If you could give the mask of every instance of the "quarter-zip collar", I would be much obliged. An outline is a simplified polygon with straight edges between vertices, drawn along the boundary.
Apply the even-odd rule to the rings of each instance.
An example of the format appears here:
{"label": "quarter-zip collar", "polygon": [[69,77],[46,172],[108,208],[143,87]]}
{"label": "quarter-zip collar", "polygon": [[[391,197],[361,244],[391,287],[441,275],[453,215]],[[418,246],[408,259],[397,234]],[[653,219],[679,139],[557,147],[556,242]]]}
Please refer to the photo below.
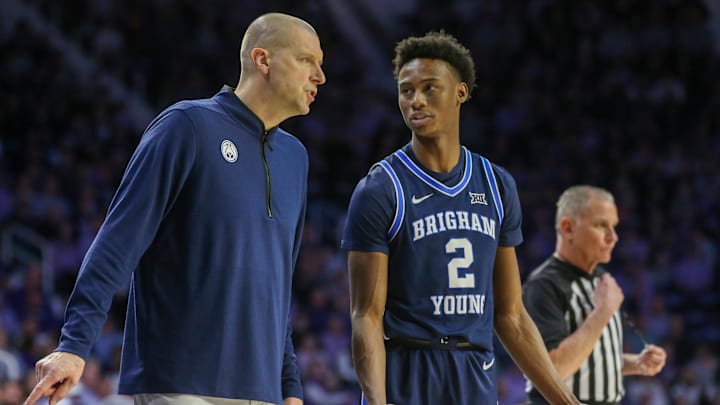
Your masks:
{"label": "quarter-zip collar", "polygon": [[266,132],[269,136],[279,127],[273,127],[266,131],[262,120],[241,101],[234,92],[233,88],[225,84],[220,91],[213,97],[231,117],[237,121],[242,125],[250,128],[252,133],[258,136],[259,140]]}
{"label": "quarter-zip collar", "polygon": [[268,218],[273,218],[272,197],[272,183],[271,168],[268,160],[266,147],[270,151],[274,150],[272,146],[273,134],[277,130],[277,126],[266,131],[262,120],[245,105],[235,94],[232,88],[226,85],[213,98],[228,114],[242,126],[249,128],[249,132],[254,136],[256,136],[260,144],[260,152],[264,171],[265,183],[265,204],[266,214]]}

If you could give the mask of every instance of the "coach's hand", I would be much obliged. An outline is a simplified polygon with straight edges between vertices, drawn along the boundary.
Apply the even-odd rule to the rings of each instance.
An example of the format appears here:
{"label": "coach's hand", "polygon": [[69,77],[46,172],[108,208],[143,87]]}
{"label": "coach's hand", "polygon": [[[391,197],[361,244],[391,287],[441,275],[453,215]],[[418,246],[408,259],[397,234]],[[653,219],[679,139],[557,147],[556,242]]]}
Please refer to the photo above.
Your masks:
{"label": "coach's hand", "polygon": [[24,403],[24,405],[30,405],[34,404],[42,397],[49,397],[49,404],[53,405],[65,397],[69,392],[79,381],[84,370],[85,362],[82,358],[74,354],[65,352],[53,352],[37,362],[35,371],[37,383],[32,391]]}

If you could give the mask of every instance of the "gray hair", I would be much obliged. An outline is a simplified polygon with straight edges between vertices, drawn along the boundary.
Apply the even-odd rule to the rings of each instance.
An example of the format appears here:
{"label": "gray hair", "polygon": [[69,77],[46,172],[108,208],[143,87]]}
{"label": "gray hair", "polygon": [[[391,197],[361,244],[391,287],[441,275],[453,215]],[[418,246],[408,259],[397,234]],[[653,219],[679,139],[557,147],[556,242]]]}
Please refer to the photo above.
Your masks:
{"label": "gray hair", "polygon": [[599,198],[614,203],[614,196],[607,190],[599,187],[587,185],[578,185],[567,188],[560,196],[556,204],[555,229],[559,231],[560,222],[563,217],[573,217],[583,213],[586,208],[590,199],[595,198]]}

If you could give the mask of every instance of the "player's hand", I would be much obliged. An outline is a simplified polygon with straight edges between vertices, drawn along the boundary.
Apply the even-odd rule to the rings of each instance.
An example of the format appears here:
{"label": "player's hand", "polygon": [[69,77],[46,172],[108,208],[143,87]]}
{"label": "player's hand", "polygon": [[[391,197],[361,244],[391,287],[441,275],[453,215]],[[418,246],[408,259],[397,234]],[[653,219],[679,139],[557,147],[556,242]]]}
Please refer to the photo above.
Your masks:
{"label": "player's hand", "polygon": [[664,367],[666,360],[666,353],[663,348],[651,344],[646,346],[638,356],[637,361],[637,367],[641,375],[648,376],[653,376],[660,372]]}
{"label": "player's hand", "polygon": [[300,399],[296,397],[288,397],[284,399],[283,404],[284,405],[303,405],[303,401]]}
{"label": "player's hand", "polygon": [[608,273],[604,273],[598,282],[594,290],[595,306],[599,309],[606,311],[610,316],[618,311],[624,299],[624,294],[614,278]]}
{"label": "player's hand", "polygon": [[35,386],[23,405],[33,405],[42,397],[49,397],[49,404],[53,405],[65,397],[69,392],[79,381],[84,370],[85,362],[82,358],[74,354],[65,352],[54,352],[39,360],[36,364],[35,372],[37,381]]}

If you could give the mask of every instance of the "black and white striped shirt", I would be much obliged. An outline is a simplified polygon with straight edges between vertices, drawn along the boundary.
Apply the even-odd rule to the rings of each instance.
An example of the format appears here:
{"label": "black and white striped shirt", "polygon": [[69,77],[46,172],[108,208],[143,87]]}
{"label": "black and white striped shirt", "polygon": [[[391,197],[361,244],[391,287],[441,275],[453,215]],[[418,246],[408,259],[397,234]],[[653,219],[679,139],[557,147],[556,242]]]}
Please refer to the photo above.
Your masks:
{"label": "black and white striped shirt", "polygon": [[[556,348],[560,342],[575,331],[594,309],[594,287],[605,270],[597,266],[592,275],[570,264],[553,257],[545,262],[529,276],[523,287],[523,299],[529,313],[535,322],[549,351]],[[605,326],[600,339],[596,342],[592,353],[582,364],[579,370],[565,381],[568,386],[580,401],[587,403],[618,403],[624,394],[622,378],[623,355],[622,326],[620,312],[616,312],[610,322]],[[528,381],[526,389],[532,404],[546,404],[540,394]]]}

